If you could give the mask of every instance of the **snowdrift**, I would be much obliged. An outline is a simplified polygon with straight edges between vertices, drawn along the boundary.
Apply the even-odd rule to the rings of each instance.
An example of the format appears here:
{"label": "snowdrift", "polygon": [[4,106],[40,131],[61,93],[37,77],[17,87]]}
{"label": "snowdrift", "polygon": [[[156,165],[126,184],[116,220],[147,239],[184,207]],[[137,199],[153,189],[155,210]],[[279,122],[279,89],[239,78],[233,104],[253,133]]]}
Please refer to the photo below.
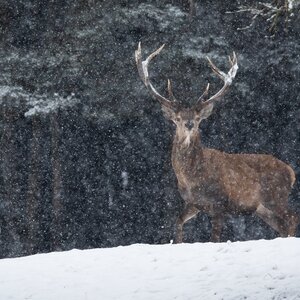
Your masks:
{"label": "snowdrift", "polygon": [[147,245],[141,244],[107,249],[79,250],[57,253],[42,254],[26,257],[0,260],[0,300],[14,299],[23,300],[27,299],[36,300],[70,300],[151,299],[163,300],[172,299],[186,300],[191,299],[286,299],[300,299],[300,239],[293,238],[239,242],[169,245]]}

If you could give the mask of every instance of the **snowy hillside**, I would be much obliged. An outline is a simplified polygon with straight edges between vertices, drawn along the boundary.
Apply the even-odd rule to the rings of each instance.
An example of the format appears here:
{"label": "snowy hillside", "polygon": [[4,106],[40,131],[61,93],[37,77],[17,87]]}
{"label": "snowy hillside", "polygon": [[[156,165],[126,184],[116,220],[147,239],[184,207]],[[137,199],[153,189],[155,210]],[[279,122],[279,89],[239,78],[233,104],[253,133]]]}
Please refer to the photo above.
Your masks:
{"label": "snowy hillside", "polygon": [[279,239],[269,241],[265,240],[229,243],[216,243],[169,245],[136,245],[106,249],[84,250],[85,251],[73,250],[68,252],[44,254],[14,259],[4,259],[0,261],[0,299],[37,300],[73,300],[148,299],[166,300],[171,299],[279,299],[300,299],[300,239],[295,238]]}

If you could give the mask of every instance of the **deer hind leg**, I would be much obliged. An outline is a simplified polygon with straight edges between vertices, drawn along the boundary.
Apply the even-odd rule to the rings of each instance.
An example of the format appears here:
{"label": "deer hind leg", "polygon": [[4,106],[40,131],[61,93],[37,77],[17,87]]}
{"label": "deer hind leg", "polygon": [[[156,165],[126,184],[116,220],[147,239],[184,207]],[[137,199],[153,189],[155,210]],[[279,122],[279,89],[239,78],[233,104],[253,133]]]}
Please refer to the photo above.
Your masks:
{"label": "deer hind leg", "polygon": [[279,217],[272,211],[261,204],[259,204],[255,212],[256,215],[258,216],[276,231],[279,233],[281,237],[287,237],[289,234],[289,232],[288,232],[285,220]]}
{"label": "deer hind leg", "polygon": [[288,236],[295,236],[296,234],[297,229],[300,220],[298,215],[293,212],[289,210],[288,210],[283,214],[285,219],[287,230],[287,231]]}
{"label": "deer hind leg", "polygon": [[210,241],[213,242],[220,242],[220,238],[223,226],[223,222],[224,218],[223,215],[219,214],[215,215],[213,215],[211,221],[212,229]]}
{"label": "deer hind leg", "polygon": [[183,226],[185,222],[186,222],[195,216],[200,211],[195,206],[191,204],[187,204],[184,209],[180,215],[177,219],[176,224],[176,235],[175,242],[178,243],[182,243],[183,239]]}

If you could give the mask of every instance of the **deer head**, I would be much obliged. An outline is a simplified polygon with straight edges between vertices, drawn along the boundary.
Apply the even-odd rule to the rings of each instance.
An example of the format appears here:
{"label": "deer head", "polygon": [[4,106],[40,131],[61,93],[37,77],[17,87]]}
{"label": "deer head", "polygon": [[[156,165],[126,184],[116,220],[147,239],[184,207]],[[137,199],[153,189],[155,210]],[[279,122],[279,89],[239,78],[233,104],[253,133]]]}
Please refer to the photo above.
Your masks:
{"label": "deer head", "polygon": [[168,119],[174,122],[176,126],[176,135],[184,144],[189,145],[191,138],[198,135],[198,128],[201,121],[209,117],[212,113],[215,102],[221,99],[231,84],[236,74],[238,68],[236,55],[233,51],[233,58],[228,57],[231,67],[227,74],[218,69],[209,58],[207,58],[210,66],[215,74],[224,82],[223,86],[217,93],[210,97],[208,97],[209,89],[209,82],[204,92],[193,106],[188,108],[183,107],[175,98],[173,94],[170,80],[168,80],[168,99],[158,93],[150,81],[149,77],[148,66],[151,60],[160,53],[164,46],[162,46],[148,56],[146,60],[142,61],[141,44],[139,42],[138,48],[135,52],[135,56],[139,74],[142,80],[154,98],[160,102],[164,115]]}

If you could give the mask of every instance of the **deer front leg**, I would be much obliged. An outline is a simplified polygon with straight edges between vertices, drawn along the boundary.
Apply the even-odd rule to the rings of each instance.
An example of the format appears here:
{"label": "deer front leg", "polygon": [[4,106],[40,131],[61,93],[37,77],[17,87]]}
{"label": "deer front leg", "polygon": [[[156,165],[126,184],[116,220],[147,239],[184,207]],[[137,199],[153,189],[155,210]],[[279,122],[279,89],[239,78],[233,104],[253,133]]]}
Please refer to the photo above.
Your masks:
{"label": "deer front leg", "polygon": [[175,243],[182,243],[183,239],[183,227],[184,223],[195,216],[200,211],[195,206],[191,204],[187,204],[182,212],[177,219],[176,224],[176,234]]}
{"label": "deer front leg", "polygon": [[216,215],[212,215],[211,223],[212,227],[211,236],[210,241],[213,242],[220,242],[220,238],[223,226],[223,222],[224,218],[223,215],[219,214],[214,214]]}

